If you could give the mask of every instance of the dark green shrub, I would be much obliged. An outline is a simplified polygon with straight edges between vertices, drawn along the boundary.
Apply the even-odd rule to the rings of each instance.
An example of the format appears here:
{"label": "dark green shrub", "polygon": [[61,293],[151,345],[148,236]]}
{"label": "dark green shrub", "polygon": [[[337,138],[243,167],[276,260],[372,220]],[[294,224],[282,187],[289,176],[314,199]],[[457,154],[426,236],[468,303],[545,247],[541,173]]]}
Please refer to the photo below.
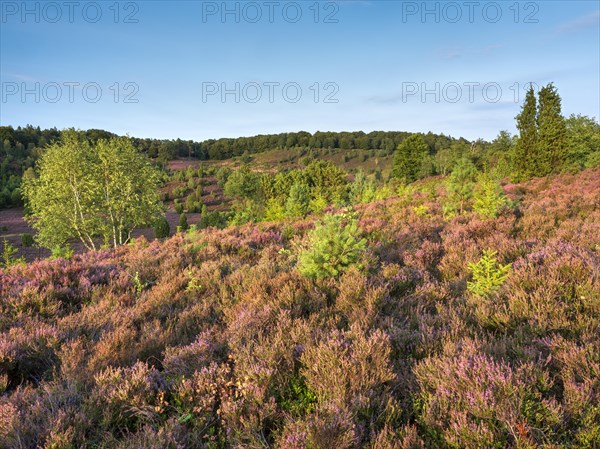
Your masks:
{"label": "dark green shrub", "polygon": [[179,228],[182,230],[180,231],[185,231],[189,228],[188,227],[187,217],[185,213],[181,213],[183,214],[180,214],[179,223]]}
{"label": "dark green shrub", "polygon": [[209,211],[205,205],[202,208],[201,213],[200,228],[204,229],[208,227],[215,227],[220,229],[224,228],[227,224],[228,219],[231,214],[225,212],[213,211]]}
{"label": "dark green shrub", "polygon": [[179,214],[183,213],[183,209],[184,211],[183,205],[178,201],[180,200],[175,199],[174,202],[174,208],[176,213]]}
{"label": "dark green shrub", "polygon": [[185,194],[186,190],[185,187],[179,186],[179,187],[174,188],[172,193],[175,198],[182,198]]}
{"label": "dark green shrub", "polygon": [[169,237],[170,233],[170,227],[166,217],[162,216],[156,221],[154,225],[154,229],[155,237],[159,239]]}
{"label": "dark green shrub", "polygon": [[294,415],[306,415],[314,410],[317,399],[317,395],[308,388],[303,377],[297,373],[292,376],[286,389],[284,389],[278,402],[279,402],[283,410]]}
{"label": "dark green shrub", "polygon": [[190,195],[186,198],[185,207],[188,213],[197,213],[201,211],[202,207],[202,201],[198,198],[196,194],[191,194],[193,195]]}
{"label": "dark green shrub", "polygon": [[23,233],[25,234],[21,234],[21,242],[24,247],[29,247],[33,245],[34,244],[34,240],[32,235],[28,233]]}

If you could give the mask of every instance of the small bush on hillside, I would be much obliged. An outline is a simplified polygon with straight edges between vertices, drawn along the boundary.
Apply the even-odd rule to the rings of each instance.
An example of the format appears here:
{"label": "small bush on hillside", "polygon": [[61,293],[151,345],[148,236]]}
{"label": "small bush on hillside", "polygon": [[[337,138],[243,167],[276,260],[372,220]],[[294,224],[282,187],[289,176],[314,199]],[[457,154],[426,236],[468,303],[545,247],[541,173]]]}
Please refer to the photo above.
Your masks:
{"label": "small bush on hillside", "polygon": [[244,200],[246,201],[241,201],[235,204],[232,211],[233,213],[227,222],[228,226],[241,225],[250,222],[254,222],[259,221],[259,219],[263,217],[260,213],[260,206],[257,202],[250,200]]}
{"label": "small bush on hillside", "polygon": [[252,162],[254,158],[253,156],[249,155],[248,151],[247,150],[242,154],[241,159],[241,161],[246,164]]}
{"label": "small bush on hillside", "polygon": [[365,203],[373,201],[376,195],[376,185],[370,180],[366,176],[360,168],[355,177],[354,182],[350,186],[350,198],[353,203]]}
{"label": "small bush on hillside", "polygon": [[301,182],[296,182],[291,188],[288,199],[287,199],[285,208],[287,217],[304,217],[309,211],[310,193],[307,185]]}
{"label": "small bush on hillside", "polygon": [[202,208],[201,213],[200,228],[204,229],[208,227],[214,227],[222,229],[227,225],[227,221],[230,215],[230,214],[226,212],[213,211],[209,211],[205,205]]}
{"label": "small bush on hillside", "polygon": [[195,177],[197,173],[195,169],[191,166],[188,166],[185,172],[185,178],[186,180],[190,180],[194,178]]}
{"label": "small bush on hillside", "polygon": [[28,233],[23,233],[25,234],[21,234],[21,242],[24,247],[29,247],[33,245],[34,244],[34,240],[32,235]]}
{"label": "small bush on hillside", "polygon": [[178,226],[182,231],[186,231],[188,228],[188,224],[187,217],[185,213],[182,213],[179,218],[179,226]]}
{"label": "small bush on hillside", "polygon": [[155,237],[158,239],[169,237],[170,233],[170,227],[166,217],[162,216],[156,221],[154,225],[154,229]]}
{"label": "small bush on hillside", "polygon": [[186,198],[185,207],[188,213],[195,213],[200,212],[202,208],[202,204],[201,200],[196,197],[196,195],[190,195]]}
{"label": "small bush on hillside", "polygon": [[483,173],[478,176],[478,181],[474,190],[474,201],[473,208],[476,213],[485,218],[493,218],[497,217],[500,211],[507,203],[506,198],[499,183],[495,180],[487,173]]}
{"label": "small bush on hillside", "polygon": [[51,259],[59,259],[61,258],[67,260],[71,259],[74,253],[74,250],[70,247],[71,246],[67,244],[64,246],[56,246],[51,249]]}
{"label": "small bush on hillside", "polygon": [[269,198],[266,202],[265,206],[264,215],[264,221],[279,221],[285,218],[285,207],[278,198]]}
{"label": "small bush on hillside", "polygon": [[477,170],[473,163],[468,158],[463,158],[458,161],[446,183],[448,194],[448,202],[445,206],[445,211],[455,210],[462,215],[472,197],[474,184],[477,176]]}
{"label": "small bush on hillside", "polygon": [[322,213],[327,206],[327,201],[325,197],[322,195],[318,194],[313,198],[311,199],[309,203],[309,207],[311,212],[319,214]]}
{"label": "small bush on hillside", "polygon": [[220,187],[224,187],[224,186],[228,179],[231,173],[230,169],[226,167],[221,167],[216,171],[215,175],[217,179],[217,183]]}
{"label": "small bush on hillside", "polygon": [[178,201],[180,200],[175,199],[174,202],[174,208],[176,213],[179,214],[183,213],[183,209],[184,211],[183,205]]}
{"label": "small bush on hillside", "polygon": [[13,257],[17,253],[17,249],[13,245],[9,243],[5,237],[3,245],[2,259],[0,262],[0,267],[7,268],[20,263],[24,263],[24,257],[19,258]]}
{"label": "small bush on hillside", "polygon": [[174,189],[172,193],[174,197],[178,198],[182,198],[185,195],[186,191],[185,187],[179,186]]}
{"label": "small bush on hillside", "polygon": [[467,283],[469,291],[479,296],[488,296],[504,283],[510,272],[511,264],[503,265],[499,264],[496,258],[497,251],[489,249],[484,251],[483,256],[477,263],[470,263],[468,265],[473,277],[473,281]]}
{"label": "small bush on hillside", "polygon": [[336,215],[327,215],[319,225],[309,234],[310,247],[299,255],[299,272],[308,278],[337,277],[352,265],[356,264],[361,254],[366,248],[366,240],[361,238],[356,218],[346,215],[340,214]]}

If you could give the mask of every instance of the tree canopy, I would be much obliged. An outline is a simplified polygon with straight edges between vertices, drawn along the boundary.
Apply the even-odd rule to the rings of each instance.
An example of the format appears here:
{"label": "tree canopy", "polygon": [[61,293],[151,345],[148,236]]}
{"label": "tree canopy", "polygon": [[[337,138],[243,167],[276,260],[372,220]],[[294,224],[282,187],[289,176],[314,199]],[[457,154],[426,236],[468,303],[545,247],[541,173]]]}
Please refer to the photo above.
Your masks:
{"label": "tree canopy", "polygon": [[41,245],[51,248],[63,245],[73,238],[80,239],[88,249],[97,249],[99,237],[106,244],[117,246],[129,241],[133,229],[153,224],[163,209],[158,190],[161,184],[161,174],[146,157],[137,151],[128,137],[118,137],[98,140],[95,145],[84,139],[76,131],[63,131],[62,140],[51,145],[43,154],[36,164],[36,177],[23,179],[23,191],[29,213],[27,218],[38,232],[37,239]]}
{"label": "tree canopy", "polygon": [[520,133],[518,141],[514,148],[512,160],[512,177],[514,181],[519,182],[535,177],[540,177],[559,172],[564,170],[570,157],[570,145],[566,122],[561,112],[561,99],[555,86],[551,83],[546,86],[542,87],[538,93],[538,102],[532,85],[529,89],[521,111],[517,118],[517,127]]}
{"label": "tree canopy", "polygon": [[395,177],[409,183],[413,182],[421,177],[422,167],[429,153],[429,149],[422,135],[418,134],[413,134],[404,140],[398,147],[395,156],[392,174]]}

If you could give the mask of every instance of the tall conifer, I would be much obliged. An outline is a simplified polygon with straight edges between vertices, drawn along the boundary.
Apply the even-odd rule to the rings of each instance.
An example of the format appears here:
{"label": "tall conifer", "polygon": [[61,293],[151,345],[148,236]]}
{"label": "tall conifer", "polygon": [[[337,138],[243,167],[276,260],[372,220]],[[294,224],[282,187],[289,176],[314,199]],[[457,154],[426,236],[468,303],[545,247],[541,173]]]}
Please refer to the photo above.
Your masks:
{"label": "tall conifer", "polygon": [[514,182],[520,182],[528,179],[535,175],[535,160],[538,147],[537,116],[537,104],[534,90],[532,84],[526,94],[524,105],[521,111],[516,117],[519,133],[519,137],[513,151],[512,164],[512,177]]}
{"label": "tall conifer", "polygon": [[539,93],[539,110],[537,119],[538,135],[538,148],[534,176],[545,176],[558,171],[563,167],[568,154],[566,122],[561,112],[561,99],[554,85],[551,83],[541,89]]}

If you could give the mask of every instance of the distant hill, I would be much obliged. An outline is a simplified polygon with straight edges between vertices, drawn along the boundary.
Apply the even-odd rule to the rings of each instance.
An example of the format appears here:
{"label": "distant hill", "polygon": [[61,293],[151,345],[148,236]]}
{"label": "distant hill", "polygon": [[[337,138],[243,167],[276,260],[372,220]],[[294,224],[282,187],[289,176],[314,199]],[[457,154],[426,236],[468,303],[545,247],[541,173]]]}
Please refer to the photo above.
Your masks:
{"label": "distant hill", "polygon": [[[178,158],[201,160],[223,160],[239,157],[250,158],[255,154],[299,149],[303,151],[312,150],[317,152],[346,153],[352,158],[366,154],[380,158],[390,156],[398,145],[410,132],[387,132],[381,131],[368,133],[360,132],[317,132],[313,134],[305,132],[298,132],[235,138],[210,139],[201,142],[177,139],[156,139],[132,137],[135,146],[150,157],[163,164]],[[23,127],[0,126],[0,208],[23,205],[19,190],[21,176],[28,168],[33,167],[43,148],[47,145],[60,139],[60,131],[55,128],[43,130],[32,126]],[[440,134],[427,133],[425,137],[433,154],[439,149],[449,147],[453,141],[468,142],[464,139],[456,139]],[[91,129],[81,131],[92,143],[102,138],[109,138],[116,134],[103,130]]]}

